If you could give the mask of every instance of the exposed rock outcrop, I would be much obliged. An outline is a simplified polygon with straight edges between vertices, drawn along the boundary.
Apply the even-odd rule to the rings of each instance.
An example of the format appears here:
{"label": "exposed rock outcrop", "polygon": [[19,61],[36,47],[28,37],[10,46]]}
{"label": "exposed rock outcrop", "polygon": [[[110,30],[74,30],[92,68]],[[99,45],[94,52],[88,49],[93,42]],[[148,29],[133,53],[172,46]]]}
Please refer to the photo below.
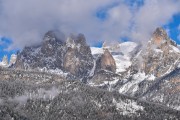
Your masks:
{"label": "exposed rock outcrop", "polygon": [[116,71],[116,65],[115,61],[113,57],[109,51],[108,49],[104,49],[104,53],[100,56],[96,62],[96,67],[97,71],[99,69],[107,70],[115,73]]}
{"label": "exposed rock outcrop", "polygon": [[114,59],[110,52],[109,52],[107,48],[106,50],[105,48],[104,53],[101,57],[101,68],[104,69],[114,72],[116,72],[116,64]]}
{"label": "exposed rock outcrop", "polygon": [[133,66],[133,70],[144,72],[148,75],[152,74],[156,76],[156,77],[160,77],[170,72],[176,68],[180,61],[179,59],[180,55],[180,51],[175,42],[170,39],[167,35],[167,33],[161,28],[157,28],[153,35],[152,39],[149,42],[146,48],[147,49],[142,50],[132,63],[133,63],[132,68]]}
{"label": "exposed rock outcrop", "polygon": [[70,36],[66,42],[67,50],[65,54],[64,59],[63,66],[66,71],[68,71],[74,75],[79,76],[87,76],[87,75],[93,67],[93,57],[91,53],[90,47],[86,44],[86,40],[83,34],[79,34],[76,38],[76,36]]}
{"label": "exposed rock outcrop", "polygon": [[51,69],[60,69],[64,71],[68,72],[78,77],[86,76],[92,68],[93,66],[93,59],[90,48],[86,43],[86,39],[85,39],[84,35],[80,34],[77,36],[71,35],[66,41],[62,34],[55,31],[50,31],[45,34],[45,35],[41,45],[37,46],[33,46],[27,47],[24,48],[21,53],[19,53],[17,57],[17,61],[15,65],[16,68],[23,69],[44,69],[42,68]]}
{"label": "exposed rock outcrop", "polygon": [[153,34],[152,41],[153,44],[158,45],[162,44],[164,42],[169,39],[169,38],[166,32],[163,28],[157,28]]}

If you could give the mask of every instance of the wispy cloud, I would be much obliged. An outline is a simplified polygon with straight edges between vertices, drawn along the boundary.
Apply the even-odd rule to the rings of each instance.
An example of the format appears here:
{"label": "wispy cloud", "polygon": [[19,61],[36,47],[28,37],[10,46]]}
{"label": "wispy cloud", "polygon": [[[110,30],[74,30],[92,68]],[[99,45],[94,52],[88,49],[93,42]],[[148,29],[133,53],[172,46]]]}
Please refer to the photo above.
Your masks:
{"label": "wispy cloud", "polygon": [[176,1],[172,0],[173,1],[167,0],[145,0],[144,5],[135,13],[134,24],[134,28],[132,31],[132,38],[136,40],[143,40],[148,39],[150,34],[154,31],[156,27],[165,25],[166,24],[172,20],[173,15],[177,14],[178,13],[180,9],[179,8],[180,3]]}
{"label": "wispy cloud", "polygon": [[[86,36],[89,43],[92,44],[96,43],[99,40],[118,40],[123,37],[127,37],[135,41],[146,41],[152,32],[156,27],[164,25],[168,23],[172,19],[173,15],[178,13],[179,11],[180,2],[177,0],[136,0],[133,2],[128,2],[125,0],[92,0],[90,1],[80,0],[19,0],[1,0],[0,7],[0,21],[1,25],[0,30],[0,34],[6,36],[13,38],[13,43],[9,48],[21,48],[26,45],[35,44],[41,42],[43,36],[46,31],[53,29],[59,29],[67,34],[72,33],[84,33]],[[109,8],[104,10],[104,14],[106,17],[102,20],[97,16],[97,12],[105,8]]]}

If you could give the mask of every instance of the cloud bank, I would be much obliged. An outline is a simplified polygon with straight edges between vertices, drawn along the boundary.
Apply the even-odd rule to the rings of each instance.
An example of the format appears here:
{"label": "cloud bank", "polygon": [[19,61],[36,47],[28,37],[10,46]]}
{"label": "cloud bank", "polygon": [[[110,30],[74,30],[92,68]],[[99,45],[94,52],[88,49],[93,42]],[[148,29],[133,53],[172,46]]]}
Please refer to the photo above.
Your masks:
{"label": "cloud bank", "polygon": [[[9,37],[13,40],[13,44],[11,45],[9,49],[19,48],[23,48],[25,46],[36,44],[41,42],[44,34],[48,31],[54,29],[59,29],[66,34],[75,33],[82,33],[86,35],[87,40],[91,45],[95,44],[100,40],[109,40],[107,41],[121,40],[121,38],[127,38],[133,41],[137,41],[146,42],[153,31],[156,27],[162,26],[170,22],[173,16],[174,15],[179,13],[180,9],[180,2],[177,0],[134,0],[134,2],[127,2],[127,0],[91,0],[89,1],[83,0],[22,0],[0,0],[0,35],[3,36]],[[101,16],[96,16],[100,11],[104,11]]]}

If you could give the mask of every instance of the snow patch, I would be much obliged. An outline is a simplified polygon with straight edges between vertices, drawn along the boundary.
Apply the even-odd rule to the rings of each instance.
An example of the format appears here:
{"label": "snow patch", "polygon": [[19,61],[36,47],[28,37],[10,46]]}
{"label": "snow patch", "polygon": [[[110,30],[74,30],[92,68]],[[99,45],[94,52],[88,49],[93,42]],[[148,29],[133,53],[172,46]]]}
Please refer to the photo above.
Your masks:
{"label": "snow patch", "polygon": [[133,93],[137,91],[139,87],[139,85],[138,87],[139,83],[146,79],[148,77],[144,74],[146,73],[138,73],[134,75],[133,76],[133,80],[128,82],[122,86],[119,90],[119,93],[125,93],[129,91],[130,90],[134,91],[133,92]]}
{"label": "snow patch", "polygon": [[140,110],[143,111],[144,109],[144,107],[143,106],[137,105],[137,102],[130,100],[126,100],[125,102],[121,100],[120,101],[116,101],[113,97],[113,104],[115,104],[117,110],[118,110],[124,115],[136,114],[136,112]]}
{"label": "snow patch", "polygon": [[91,49],[92,55],[101,54],[103,54],[104,53],[103,48],[93,47],[91,47]]}
{"label": "snow patch", "polygon": [[130,67],[132,63],[131,62],[129,57],[121,55],[113,55],[114,59],[116,63],[116,69],[117,67],[116,72],[118,73],[127,71],[125,70]]}
{"label": "snow patch", "polygon": [[121,43],[120,46],[120,52],[121,52],[126,55],[130,55],[130,53],[134,51],[134,50],[137,46],[138,45],[134,42],[123,42],[125,43]]}
{"label": "snow patch", "polygon": [[152,80],[152,81],[156,79],[156,77],[152,74],[148,76],[147,79],[148,80]]}

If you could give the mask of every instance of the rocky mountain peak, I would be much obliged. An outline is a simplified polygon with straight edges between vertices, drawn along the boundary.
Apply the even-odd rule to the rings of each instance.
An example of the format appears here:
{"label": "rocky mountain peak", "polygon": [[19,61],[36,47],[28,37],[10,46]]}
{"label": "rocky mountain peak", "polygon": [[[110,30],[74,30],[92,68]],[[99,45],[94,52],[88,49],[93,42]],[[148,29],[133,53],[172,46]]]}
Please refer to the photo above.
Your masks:
{"label": "rocky mountain peak", "polygon": [[76,36],[74,35],[72,35],[67,39],[66,44],[67,50],[64,56],[64,61],[63,65],[65,70],[70,72],[72,74],[78,76],[87,75],[87,73],[89,73],[93,66],[93,57],[91,53],[90,46],[87,45],[86,42],[85,36],[82,34],[80,34]]}
{"label": "rocky mountain peak", "polygon": [[47,57],[49,57],[55,54],[58,47],[58,46],[62,46],[65,42],[65,35],[59,31],[55,30],[56,31],[48,31],[45,35],[43,39],[41,50],[42,53]]}
{"label": "rocky mountain peak", "polygon": [[109,51],[108,49],[104,49],[104,53],[101,58],[101,68],[104,69],[111,71],[115,73],[116,71],[116,64],[114,59],[112,55]]}
{"label": "rocky mountain peak", "polygon": [[166,32],[162,27],[158,27],[158,29],[157,27],[153,34],[155,36],[161,36],[165,38],[169,37],[168,36]]}
{"label": "rocky mountain peak", "polygon": [[54,41],[52,40],[58,41],[62,43],[66,42],[65,41],[65,35],[61,32],[58,30],[50,30],[52,31],[48,31],[44,36],[44,39],[42,40],[47,41]]}
{"label": "rocky mountain peak", "polygon": [[171,40],[166,31],[167,30],[165,30],[162,28],[157,28],[154,32],[152,36],[151,42],[152,44],[158,46],[156,47],[161,47],[171,45],[176,46],[178,45],[174,42],[176,41]]}
{"label": "rocky mountain peak", "polygon": [[[176,68],[180,61],[179,59],[180,51],[175,42],[170,39],[167,34],[165,30],[161,28],[157,28],[154,33],[151,40],[148,44],[146,48],[143,50],[141,52],[137,58],[140,66],[136,67],[139,68],[141,68],[141,72],[142,71],[149,75],[152,74],[155,76],[160,77],[170,72]],[[136,62],[132,63],[135,64],[136,64]]]}
{"label": "rocky mountain peak", "polygon": [[76,41],[77,44],[86,45],[88,45],[86,43],[86,39],[84,35],[85,34],[79,33],[81,34],[78,34]]}
{"label": "rocky mountain peak", "polygon": [[79,47],[82,46],[87,46],[86,40],[84,35],[80,33],[81,34],[75,35],[71,34],[67,39],[66,42],[66,46],[69,47],[73,48],[77,46]]}
{"label": "rocky mountain peak", "polygon": [[164,29],[159,27],[160,28],[157,28],[153,34],[153,35],[152,39],[154,44],[158,45],[168,40],[169,38],[165,30]]}
{"label": "rocky mountain peak", "polygon": [[15,65],[16,68],[25,69],[42,69],[46,68],[48,70],[53,69],[58,69],[69,73],[72,74],[77,77],[86,76],[92,68],[93,66],[93,57],[91,53],[90,47],[86,44],[86,40],[84,36],[82,34],[70,36],[66,40],[62,39],[61,35],[62,34],[55,31],[50,31],[45,34],[44,39],[41,45],[37,47],[25,47],[19,55],[18,55],[16,64]]}

